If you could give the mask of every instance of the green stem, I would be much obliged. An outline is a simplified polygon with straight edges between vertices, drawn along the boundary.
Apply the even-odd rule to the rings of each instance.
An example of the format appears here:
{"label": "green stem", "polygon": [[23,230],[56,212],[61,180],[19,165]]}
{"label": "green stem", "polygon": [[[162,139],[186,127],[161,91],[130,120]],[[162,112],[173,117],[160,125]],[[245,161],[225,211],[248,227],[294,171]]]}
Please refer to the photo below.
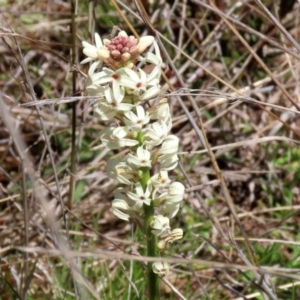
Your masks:
{"label": "green stem", "polygon": [[[150,225],[153,219],[154,215],[154,206],[152,202],[150,206],[144,204],[143,206],[145,215],[145,230],[147,242],[147,257],[157,257],[158,255],[157,241],[157,237],[152,234],[152,229]],[[160,298],[159,283],[159,279],[157,275],[152,270],[152,262],[148,262],[147,268],[148,274],[148,291],[150,300],[159,300]],[[146,190],[147,184],[150,178],[150,170],[147,168],[142,168],[143,175],[140,181],[144,190]]]}

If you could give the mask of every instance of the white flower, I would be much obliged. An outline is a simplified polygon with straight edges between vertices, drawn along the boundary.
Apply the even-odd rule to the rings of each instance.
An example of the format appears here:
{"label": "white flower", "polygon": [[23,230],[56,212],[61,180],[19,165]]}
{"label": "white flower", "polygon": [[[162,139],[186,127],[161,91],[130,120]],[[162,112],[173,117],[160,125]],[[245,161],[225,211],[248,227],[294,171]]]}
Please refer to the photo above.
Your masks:
{"label": "white flower", "polygon": [[167,186],[170,182],[170,180],[168,176],[168,172],[165,170],[161,170],[161,171],[153,175],[150,179],[150,184],[155,188],[163,188]]}
{"label": "white flower", "polygon": [[97,68],[100,64],[100,62],[99,61],[95,61],[97,62],[92,63],[88,71],[88,77],[86,78],[85,85],[87,87],[92,84],[93,79],[96,73],[95,72]]}
{"label": "white flower", "polygon": [[159,100],[158,104],[155,105],[151,107],[148,111],[151,120],[158,120],[158,123],[164,123],[167,125],[168,131],[170,131],[172,127],[172,119],[171,115],[167,97]]}
{"label": "white flower", "polygon": [[143,53],[147,47],[148,48],[152,43],[155,43],[155,40],[153,36],[144,36],[139,39],[138,47],[139,53]]}
{"label": "white flower", "polygon": [[159,94],[160,90],[160,86],[152,86],[152,87],[146,90],[143,94],[139,96],[139,100],[142,101],[148,100],[153,98],[157,96]]}
{"label": "white flower", "polygon": [[101,120],[103,121],[107,121],[110,120],[115,117],[118,112],[118,111],[113,108],[108,104],[106,102],[102,102],[100,101],[96,103],[95,103],[93,108],[94,110],[95,115]]}
{"label": "white flower", "polygon": [[178,202],[177,203],[182,201],[184,196],[185,188],[183,184],[179,182],[173,182],[170,186],[168,191],[168,195],[172,200],[170,201],[174,202]]}
{"label": "white flower", "polygon": [[124,200],[120,199],[116,199],[112,201],[112,210],[113,214],[119,218],[120,219],[127,221],[129,221],[130,215],[127,213],[126,213],[130,208],[126,202]]}
{"label": "white flower", "polygon": [[165,249],[167,243],[172,243],[177,240],[181,239],[183,236],[183,230],[181,228],[177,228],[177,229],[172,230],[168,236],[162,240],[158,242],[158,248],[161,249]]}
{"label": "white flower", "polygon": [[120,219],[128,221],[130,217],[136,219],[137,219],[144,213],[143,208],[144,207],[139,207],[135,205],[135,201],[133,201],[126,196],[126,192],[129,192],[123,188],[119,188],[115,191],[114,198],[115,198],[112,202],[112,212]]}
{"label": "white flower", "polygon": [[[126,194],[129,190],[131,187],[120,187],[116,189],[114,195],[114,199],[119,199],[120,201],[120,199],[124,201],[129,205],[127,206],[133,206],[135,204],[132,200],[128,198]],[[121,164],[124,164],[122,161]],[[115,160],[114,158],[113,160]]]}
{"label": "white flower", "polygon": [[148,76],[142,69],[138,69],[139,75],[134,71],[126,67],[122,69],[125,72],[127,76],[121,76],[120,81],[120,85],[126,88],[128,93],[138,96],[139,100],[142,101],[150,99],[158,95],[160,91],[160,87],[159,83],[161,74],[161,69],[158,67],[154,68],[152,72]]}
{"label": "white flower", "polygon": [[164,202],[163,204],[159,206],[159,213],[165,216],[166,216],[171,219],[176,216],[180,208],[180,204],[169,202]]}
{"label": "white flower", "polygon": [[139,142],[135,139],[130,138],[130,130],[126,127],[113,127],[111,128],[107,128],[101,131],[100,132],[100,138],[104,146],[105,146],[111,149],[119,149],[123,147],[133,147],[139,144]]}
{"label": "white flower", "polygon": [[152,52],[147,52],[144,57],[141,56],[137,59],[140,61],[145,64],[146,63],[150,63],[154,64],[158,66],[162,66],[162,60],[159,48],[155,40],[153,43],[155,52],[155,54],[151,53]]}
{"label": "white flower", "polygon": [[177,240],[182,239],[183,235],[183,230],[180,228],[175,228],[177,229],[173,229],[170,233],[168,237],[168,242],[172,243]]}
{"label": "white flower", "polygon": [[158,276],[162,276],[162,277],[167,275],[169,271],[169,264],[165,262],[154,262],[152,265],[152,269],[154,273],[160,275]]}
{"label": "white flower", "polygon": [[124,88],[128,83],[128,78],[126,74],[124,73],[124,69],[128,69],[126,68],[121,68],[114,71],[114,70],[107,68],[102,68],[104,69],[100,72],[96,73],[91,76],[92,83],[93,87],[95,85],[100,85],[107,84],[111,83],[112,89],[113,94],[116,99],[118,99],[120,95],[124,93]]}
{"label": "white flower", "polygon": [[114,81],[114,80],[118,81],[124,73],[123,69],[122,68],[114,71],[114,70],[104,67],[101,72],[96,73],[92,76],[92,80],[93,84],[103,85]]}
{"label": "white flower", "polygon": [[133,105],[128,103],[122,103],[123,97],[124,99],[125,92],[124,88],[119,86],[116,90],[112,90],[109,86],[105,86],[104,91],[104,95],[107,102],[109,104],[117,110],[122,111],[128,111],[133,108]]}
{"label": "white flower", "polygon": [[[139,177],[139,171],[132,170],[126,163],[122,162],[120,162],[116,159],[109,159],[107,163],[107,172],[109,176],[110,177],[117,180],[121,183],[128,185],[132,185],[132,183],[136,181]],[[120,196],[118,193],[118,198],[120,198]]]}
{"label": "white flower", "polygon": [[140,183],[137,183],[135,189],[135,193],[132,192],[128,192],[127,195],[128,197],[134,201],[135,201],[138,206],[142,206],[143,204],[150,205],[151,201],[151,197],[150,199],[151,193],[151,187],[148,185],[145,191],[144,190]]}
{"label": "white flower", "polygon": [[162,193],[159,197],[157,197],[153,200],[155,206],[159,206],[163,204],[167,204],[166,208],[166,210],[168,206],[171,210],[171,206],[169,205],[176,205],[180,203],[183,199],[185,188],[180,182],[173,182],[169,187],[167,192]]}
{"label": "white flower", "polygon": [[154,218],[150,224],[150,227],[153,228],[152,233],[157,236],[158,236],[166,232],[169,232],[170,230],[169,218],[162,215],[156,215],[158,216],[154,216]]}
{"label": "white flower", "polygon": [[164,170],[171,170],[175,168],[177,166],[178,162],[178,158],[177,153],[178,153],[179,141],[178,137],[177,137],[173,135],[168,135],[165,139],[160,148],[155,154],[154,159],[153,157],[154,162],[156,159],[160,164],[161,169]]}
{"label": "white flower", "polygon": [[112,202],[112,211],[114,215],[120,219],[127,221],[129,221],[129,218],[132,218],[136,220],[139,220],[140,223],[142,223],[141,216],[143,216],[144,211],[140,209],[139,208],[139,212],[136,208],[137,207],[130,207],[124,200],[118,199],[114,199]]}
{"label": "white flower", "polygon": [[[127,111],[131,109],[132,109],[133,105],[128,103],[122,103],[125,94],[125,90],[122,87],[113,93],[112,89],[108,86],[103,87],[99,86],[92,85],[88,87],[88,90],[90,94],[94,94],[96,91],[99,92],[103,91],[103,93],[105,101],[100,101],[94,105],[94,110],[95,114],[99,117],[99,119],[104,121],[109,120],[115,117],[119,111]],[[93,92],[93,88],[96,88],[95,92]]]}
{"label": "white flower", "polygon": [[81,64],[83,64],[94,60],[98,60],[102,61],[108,58],[109,58],[110,54],[108,49],[105,47],[104,47],[100,37],[98,33],[95,33],[95,40],[96,46],[92,45],[87,42],[83,41],[82,42],[83,48],[84,46],[83,53],[88,57],[81,62]]}
{"label": "white flower", "polygon": [[159,210],[160,214],[167,216],[171,219],[172,218],[178,213],[180,206],[180,202],[182,202],[185,190],[185,187],[179,182],[174,182],[168,187],[168,192],[164,193],[163,193],[158,197],[153,200],[153,202],[155,206],[159,206]]}
{"label": "white flower", "polygon": [[[145,100],[153,97],[157,95],[160,91],[159,80],[160,82],[161,71],[160,67],[155,67],[152,72],[148,75],[141,69],[137,70],[139,71],[139,75],[134,71],[128,68],[124,68],[124,70],[128,76],[127,83],[124,79],[124,87],[130,88],[129,92],[134,94],[135,95],[140,95],[140,100]],[[152,87],[149,90],[148,87]]]}
{"label": "white flower", "polygon": [[148,114],[142,106],[139,105],[135,107],[136,112],[135,113],[132,111],[128,111],[124,113],[124,119],[123,119],[126,126],[127,126],[134,129],[140,129],[145,125],[149,123],[150,119]]}
{"label": "white flower", "polygon": [[161,154],[177,154],[178,152],[179,143],[179,139],[177,136],[173,135],[170,135],[166,137],[160,148],[158,152],[158,156]]}
{"label": "white flower", "polygon": [[137,168],[146,167],[151,168],[151,153],[147,150],[143,149],[143,147],[138,147],[136,153],[136,155],[129,154],[127,160],[127,162]]}
{"label": "white flower", "polygon": [[163,122],[168,123],[169,123],[171,118],[170,110],[167,98],[163,98],[161,99],[160,99],[158,104],[149,109],[150,118],[153,120],[165,121]]}
{"label": "white flower", "polygon": [[168,128],[166,123],[162,122],[154,122],[145,129],[145,136],[144,134],[145,139],[144,144],[148,146],[149,149],[151,149],[155,146],[157,146],[161,144],[164,140],[168,134],[169,129]]}
{"label": "white flower", "polygon": [[[89,95],[92,96],[96,96],[101,100],[97,103],[101,103],[99,102],[104,101],[104,88],[101,86],[97,86],[89,85],[86,89]],[[96,106],[99,104],[95,103],[95,107]]]}
{"label": "white flower", "polygon": [[175,169],[178,164],[178,158],[177,153],[173,154],[167,154],[159,156],[157,160],[158,161],[160,165],[160,169],[162,170],[166,170],[167,171]]}

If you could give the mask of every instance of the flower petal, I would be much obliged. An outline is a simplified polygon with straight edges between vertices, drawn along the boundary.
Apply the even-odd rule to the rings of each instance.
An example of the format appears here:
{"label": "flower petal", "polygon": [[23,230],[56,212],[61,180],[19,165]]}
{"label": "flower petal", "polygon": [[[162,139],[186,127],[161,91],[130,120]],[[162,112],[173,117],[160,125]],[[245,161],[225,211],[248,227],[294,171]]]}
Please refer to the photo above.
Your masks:
{"label": "flower petal", "polygon": [[139,39],[138,48],[139,46],[139,53],[143,53],[146,49],[147,48],[154,42],[154,37],[152,36],[144,36]]}
{"label": "flower petal", "polygon": [[99,48],[103,46],[102,40],[101,39],[98,33],[95,33],[95,43],[97,48]]}

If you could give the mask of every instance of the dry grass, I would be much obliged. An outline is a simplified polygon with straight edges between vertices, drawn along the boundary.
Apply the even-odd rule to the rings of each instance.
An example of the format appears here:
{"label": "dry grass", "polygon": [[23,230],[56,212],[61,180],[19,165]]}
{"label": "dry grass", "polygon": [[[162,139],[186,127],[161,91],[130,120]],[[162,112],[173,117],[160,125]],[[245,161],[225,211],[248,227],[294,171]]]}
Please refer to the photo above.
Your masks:
{"label": "dry grass", "polygon": [[[187,189],[185,203],[175,222],[184,229],[185,238],[169,249],[167,259],[172,262],[172,272],[165,280],[162,299],[300,299],[299,272],[300,152],[299,148],[300,126],[299,76],[300,40],[299,24],[300,6],[296,1],[280,1],[278,6],[271,1],[214,1],[136,1],[138,8],[144,3],[146,11],[139,9],[130,1],[103,1],[89,14],[87,3],[80,3],[75,21],[76,27],[71,27],[72,5],[66,2],[20,1],[0,0],[1,7],[0,46],[0,107],[1,111],[0,130],[0,299],[145,299],[142,267],[132,261],[145,262],[143,240],[139,234],[133,239],[130,225],[115,218],[109,210],[116,183],[107,177],[105,168],[108,157],[122,154],[109,152],[100,145],[98,131],[110,124],[100,122],[93,116],[91,104],[95,99],[86,99],[84,91],[84,73],[88,68],[78,64],[83,58],[80,41],[90,39],[89,32],[98,32],[103,36],[109,36],[114,25],[128,31],[135,30],[139,35],[154,34],[158,40],[166,65],[161,97],[168,97],[173,114],[173,131],[181,140],[180,167],[171,176],[183,182]],[[72,49],[76,56],[73,64]]]}

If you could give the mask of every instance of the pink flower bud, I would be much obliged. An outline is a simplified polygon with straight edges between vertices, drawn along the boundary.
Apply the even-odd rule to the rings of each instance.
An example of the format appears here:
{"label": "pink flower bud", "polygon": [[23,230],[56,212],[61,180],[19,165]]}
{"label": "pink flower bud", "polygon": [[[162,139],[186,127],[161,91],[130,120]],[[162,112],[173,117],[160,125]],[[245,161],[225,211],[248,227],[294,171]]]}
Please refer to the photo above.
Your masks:
{"label": "pink flower bud", "polygon": [[105,39],[103,40],[104,46],[109,53],[109,57],[102,61],[109,67],[113,69],[117,69],[123,67],[127,67],[132,68],[138,56],[148,47],[153,43],[155,37],[149,36],[143,37],[139,40],[133,36],[128,36],[125,31],[121,31],[118,35],[111,40]]}

